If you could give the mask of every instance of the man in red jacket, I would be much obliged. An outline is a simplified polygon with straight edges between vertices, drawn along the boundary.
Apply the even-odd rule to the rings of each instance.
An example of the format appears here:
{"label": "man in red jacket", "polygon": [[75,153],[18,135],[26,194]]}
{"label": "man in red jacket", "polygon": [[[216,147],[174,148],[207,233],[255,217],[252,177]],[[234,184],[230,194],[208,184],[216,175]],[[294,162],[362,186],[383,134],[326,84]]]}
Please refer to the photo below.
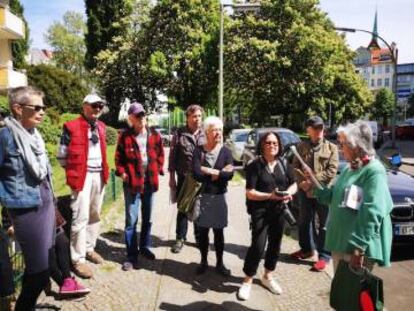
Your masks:
{"label": "man in red jacket", "polygon": [[99,233],[100,213],[104,195],[104,187],[108,179],[109,171],[106,157],[105,124],[98,119],[104,106],[104,100],[94,94],[90,94],[83,99],[83,113],[76,119],[65,123],[58,152],[58,160],[66,171],[67,184],[72,190],[71,204],[72,214],[72,220],[70,241],[71,247],[71,258],[75,274],[84,278],[92,277],[92,268],[86,264],[86,259],[96,264],[102,263],[103,259],[94,250]]}
{"label": "man in red jacket", "polygon": [[[128,120],[130,128],[121,133],[119,137],[115,157],[116,173],[123,180],[126,215],[125,232],[125,238],[127,258],[122,267],[125,272],[137,267],[138,259],[138,254],[150,260],[154,260],[155,256],[150,249],[151,245],[152,212],[153,204],[153,194],[159,189],[159,175],[163,175],[164,153],[161,137],[155,129],[147,126],[146,113],[143,107],[140,103],[132,103],[128,111]],[[139,253],[138,252],[138,242],[136,229],[138,221],[138,217],[140,210],[142,215],[139,245]]]}

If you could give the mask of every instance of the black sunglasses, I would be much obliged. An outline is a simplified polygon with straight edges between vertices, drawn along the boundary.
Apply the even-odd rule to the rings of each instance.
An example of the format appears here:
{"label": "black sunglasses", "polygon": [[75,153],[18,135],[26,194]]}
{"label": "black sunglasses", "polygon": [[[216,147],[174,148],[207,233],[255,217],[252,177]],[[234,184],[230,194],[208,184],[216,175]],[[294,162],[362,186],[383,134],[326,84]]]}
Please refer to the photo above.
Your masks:
{"label": "black sunglasses", "polygon": [[37,112],[40,112],[41,110],[46,111],[46,106],[34,105],[26,104],[21,106],[31,107],[32,109],[33,110]]}
{"label": "black sunglasses", "polygon": [[94,109],[103,109],[104,107],[104,105],[99,103],[93,103],[89,105]]}

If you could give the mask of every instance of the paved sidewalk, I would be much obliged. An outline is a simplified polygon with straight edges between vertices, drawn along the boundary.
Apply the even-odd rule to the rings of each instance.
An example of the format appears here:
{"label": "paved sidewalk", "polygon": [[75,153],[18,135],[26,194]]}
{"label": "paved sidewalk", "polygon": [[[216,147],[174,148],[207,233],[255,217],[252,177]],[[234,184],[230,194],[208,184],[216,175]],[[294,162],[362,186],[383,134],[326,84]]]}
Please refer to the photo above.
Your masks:
{"label": "paved sidewalk", "polygon": [[[243,277],[242,269],[243,259],[250,241],[250,232],[248,228],[248,219],[245,208],[243,185],[232,185],[229,190],[229,226],[225,231],[226,242],[224,259],[225,263],[232,272],[232,276],[228,278],[219,277],[214,271],[215,257],[214,251],[210,251],[209,256],[210,271],[202,276],[197,276],[195,272],[200,256],[194,245],[193,230],[189,230],[189,243],[180,254],[172,254],[169,249],[175,237],[175,225],[176,207],[168,205],[168,178],[162,177],[160,190],[156,195],[153,232],[154,252],[158,258],[153,262],[140,258],[140,269],[128,272],[121,271],[121,265],[124,259],[123,227],[124,221],[122,200],[115,205],[106,217],[103,232],[99,241],[98,250],[106,260],[102,266],[95,266],[95,275],[92,280],[81,281],[93,290],[84,300],[74,301],[55,301],[53,297],[42,296],[40,303],[52,304],[65,310],[96,310],[100,311],[113,310],[229,310],[233,311],[266,310],[329,310],[329,297],[330,277],[325,273],[310,272],[311,262],[305,261],[300,264],[290,261],[287,254],[297,249],[297,242],[289,237],[284,237],[281,259],[274,274],[284,290],[283,295],[275,296],[261,286],[258,279],[253,287],[250,300],[246,302],[238,301],[235,294]],[[57,292],[55,284],[53,288]]]}

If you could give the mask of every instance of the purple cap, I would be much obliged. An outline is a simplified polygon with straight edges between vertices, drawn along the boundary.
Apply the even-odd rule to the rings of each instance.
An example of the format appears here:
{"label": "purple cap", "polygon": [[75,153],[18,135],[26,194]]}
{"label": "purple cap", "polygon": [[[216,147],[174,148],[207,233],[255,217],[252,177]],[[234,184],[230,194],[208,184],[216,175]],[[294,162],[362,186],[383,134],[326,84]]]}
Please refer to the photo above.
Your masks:
{"label": "purple cap", "polygon": [[132,114],[134,115],[145,114],[145,110],[143,106],[143,105],[137,102],[133,102],[130,106],[128,110],[128,115]]}

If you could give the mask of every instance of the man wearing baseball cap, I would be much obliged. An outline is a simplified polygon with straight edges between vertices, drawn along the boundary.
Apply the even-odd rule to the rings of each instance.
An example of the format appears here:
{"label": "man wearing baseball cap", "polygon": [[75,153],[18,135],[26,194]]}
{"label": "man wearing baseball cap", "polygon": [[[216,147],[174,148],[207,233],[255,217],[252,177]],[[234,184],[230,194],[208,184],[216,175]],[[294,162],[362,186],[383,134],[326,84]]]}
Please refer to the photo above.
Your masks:
{"label": "man wearing baseball cap", "polygon": [[[293,164],[295,176],[299,187],[298,196],[300,208],[299,227],[299,243],[300,249],[290,255],[295,259],[307,259],[314,256],[314,251],[318,250],[318,260],[312,267],[312,271],[323,271],[329,262],[331,257],[329,252],[325,250],[324,245],[325,235],[326,231],[325,226],[328,214],[328,207],[319,203],[311,194],[312,184],[305,179],[306,173],[299,160],[294,157]],[[298,152],[305,162],[313,171],[317,180],[322,184],[327,186],[332,184],[337,173],[338,165],[338,151],[337,146],[324,138],[324,123],[321,117],[317,116],[312,116],[306,122],[306,129],[309,139],[301,142],[297,147]],[[318,222],[314,221],[317,214]]]}
{"label": "man wearing baseball cap", "polygon": [[[125,230],[125,238],[127,258],[122,267],[125,272],[137,267],[138,259],[139,254],[148,259],[155,260],[155,255],[150,251],[151,241],[152,214],[153,196],[154,192],[158,191],[159,185],[159,175],[163,175],[164,153],[162,142],[160,135],[154,128],[147,127],[146,115],[144,107],[139,102],[132,103],[128,111],[128,122],[130,127],[122,133],[119,137],[115,155],[116,173],[123,180],[126,215]],[[142,211],[142,215],[139,246],[138,250],[137,234],[136,229],[138,221],[138,216],[140,211]]]}
{"label": "man wearing baseball cap", "polygon": [[109,172],[106,156],[106,131],[105,124],[98,119],[106,102],[95,94],[89,94],[83,99],[82,114],[74,120],[66,122],[64,125],[57,157],[61,165],[65,168],[67,183],[72,191],[71,199],[72,219],[70,241],[71,258],[75,274],[84,278],[89,278],[93,275],[91,267],[86,264],[86,259],[98,265],[103,262],[102,257],[94,250],[99,233],[100,221],[100,215],[104,194],[104,187],[108,180]]}

